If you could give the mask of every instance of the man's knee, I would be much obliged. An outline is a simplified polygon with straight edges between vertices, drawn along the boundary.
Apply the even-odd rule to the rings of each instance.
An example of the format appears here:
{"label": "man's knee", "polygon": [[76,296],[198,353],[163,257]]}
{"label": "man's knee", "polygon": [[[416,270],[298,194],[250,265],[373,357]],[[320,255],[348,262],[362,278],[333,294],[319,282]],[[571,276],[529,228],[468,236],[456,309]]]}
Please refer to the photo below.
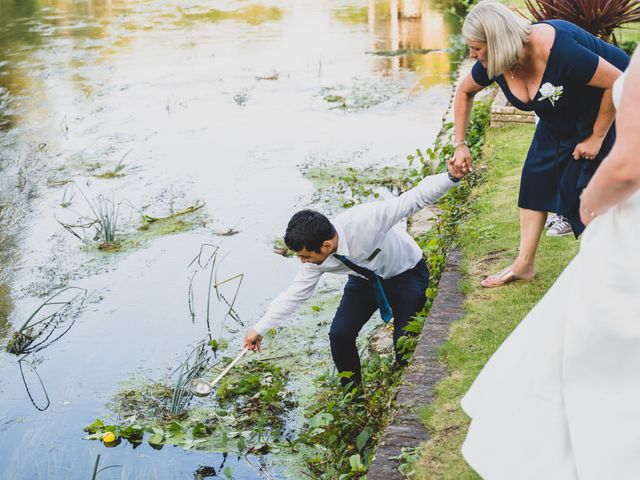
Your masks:
{"label": "man's knee", "polygon": [[355,343],[357,336],[358,332],[353,331],[353,329],[348,327],[349,326],[332,324],[332,325],[329,331],[329,337],[332,344],[336,344]]}

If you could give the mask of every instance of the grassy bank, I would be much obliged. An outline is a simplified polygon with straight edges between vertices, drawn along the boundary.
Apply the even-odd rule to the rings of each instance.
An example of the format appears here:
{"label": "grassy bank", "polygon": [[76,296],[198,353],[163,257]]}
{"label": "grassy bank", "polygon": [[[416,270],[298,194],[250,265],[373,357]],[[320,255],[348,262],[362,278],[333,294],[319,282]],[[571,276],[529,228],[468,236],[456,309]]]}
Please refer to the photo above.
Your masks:
{"label": "grassy bank", "polygon": [[452,327],[450,338],[441,350],[441,358],[450,370],[450,377],[439,384],[436,403],[422,410],[421,416],[431,435],[430,440],[420,448],[420,455],[413,468],[412,479],[454,479],[479,478],[466,464],[460,454],[460,447],[466,432],[468,420],[459,405],[459,401],[490,356],[532,307],[544,294],[577,251],[579,243],[571,237],[549,238],[543,236],[538,253],[536,281],[529,283],[517,283],[504,288],[487,290],[478,285],[482,277],[508,265],[517,254],[519,231],[517,200],[521,167],[533,134],[532,126],[520,126],[503,129],[488,129],[482,161],[475,168],[482,168],[484,181],[470,196],[468,203],[472,211],[471,219],[460,228],[459,244],[463,251],[464,290],[466,294],[465,316]]}

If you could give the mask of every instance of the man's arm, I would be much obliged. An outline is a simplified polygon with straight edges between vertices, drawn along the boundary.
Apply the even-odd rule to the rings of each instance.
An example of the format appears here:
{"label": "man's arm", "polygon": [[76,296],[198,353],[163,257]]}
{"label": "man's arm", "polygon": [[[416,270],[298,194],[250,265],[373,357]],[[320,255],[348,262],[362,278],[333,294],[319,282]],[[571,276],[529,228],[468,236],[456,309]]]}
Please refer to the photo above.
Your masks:
{"label": "man's arm", "polygon": [[244,339],[244,348],[260,351],[261,347],[260,343],[266,332],[286,322],[297,310],[303,303],[311,297],[323,272],[321,270],[313,268],[308,264],[303,264],[299,272],[289,287],[272,301],[268,307],[266,313],[246,335]]}
{"label": "man's arm", "polygon": [[[376,228],[383,231],[387,231],[401,220],[413,214],[428,204],[432,204],[439,200],[452,187],[457,184],[450,180],[447,173],[442,173],[425,177],[418,185],[399,196],[382,202],[374,202],[370,204],[372,210],[373,216],[372,220],[376,222]],[[459,178],[461,175],[459,171],[454,170],[453,175]],[[454,168],[449,164],[450,169]]]}

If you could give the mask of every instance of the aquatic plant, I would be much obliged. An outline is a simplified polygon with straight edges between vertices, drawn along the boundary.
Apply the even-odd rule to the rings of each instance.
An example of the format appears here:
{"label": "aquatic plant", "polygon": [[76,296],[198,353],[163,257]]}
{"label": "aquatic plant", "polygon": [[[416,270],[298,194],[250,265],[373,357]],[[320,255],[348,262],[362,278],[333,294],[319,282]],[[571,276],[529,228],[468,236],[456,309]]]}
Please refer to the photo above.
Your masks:
{"label": "aquatic plant", "polygon": [[407,187],[409,180],[406,169],[387,167],[380,169],[369,168],[359,169],[348,166],[344,167],[338,166],[328,170],[324,168],[311,168],[304,171],[304,176],[313,182],[317,188],[311,199],[311,203],[323,205],[324,209],[328,213],[333,213],[360,203],[374,200],[380,197],[381,187],[385,188],[395,193],[401,192]]}
{"label": "aquatic plant", "polygon": [[99,465],[101,456],[102,455],[98,454],[97,455],[92,474],[91,480],[96,480],[98,474],[108,469],[113,468],[121,468],[124,466],[122,465],[110,465],[105,467],[99,468]]}
{"label": "aquatic plant", "polygon": [[275,239],[272,244],[273,252],[286,257],[292,257],[296,255],[294,251],[290,250],[286,245],[283,238],[281,237]]}
{"label": "aquatic plant", "polygon": [[[118,394],[110,406],[119,417],[111,422],[98,419],[83,429],[90,434],[84,439],[93,440],[103,440],[105,433],[112,432],[118,440],[124,438],[135,445],[145,440],[156,449],[165,444],[179,445],[187,450],[198,447],[213,451],[227,452],[233,450],[239,455],[260,455],[279,450],[274,442],[280,434],[284,414],[294,404],[285,388],[288,376],[284,370],[265,361],[252,362],[222,381],[216,395],[209,399],[210,406],[200,405],[193,410],[187,408],[189,402],[183,403],[184,408],[177,414],[171,412],[172,405],[192,395],[187,391],[181,400],[175,400],[175,391],[184,392],[184,387],[188,387],[188,376],[200,365],[204,365],[205,351],[199,345],[188,357],[184,367],[180,370],[174,388],[159,383],[143,384],[140,388],[126,390]],[[265,478],[272,478],[266,469],[258,469]],[[246,458],[253,468],[257,467]]]}
{"label": "aquatic plant", "polygon": [[125,176],[124,170],[128,165],[123,162],[129,154],[134,150],[130,149],[124,154],[119,162],[111,169],[98,174],[94,174],[94,177],[102,179],[109,179],[121,177]]}
{"label": "aquatic plant", "polygon": [[193,396],[191,389],[191,383],[193,379],[200,377],[209,368],[209,359],[208,352],[206,348],[207,344],[202,342],[192,350],[184,361],[174,372],[176,376],[169,412],[176,417],[182,415],[186,407]]}
{"label": "aquatic plant", "polygon": [[64,190],[62,199],[61,200],[60,205],[62,208],[66,208],[70,206],[71,206],[73,199],[75,196],[75,191],[69,189],[68,185]]}
{"label": "aquatic plant", "polygon": [[260,434],[260,424],[264,430],[266,424],[271,428],[281,425],[282,420],[281,415],[295,404],[290,395],[285,388],[289,375],[279,366],[265,361],[255,360],[246,363],[242,369],[226,376],[220,382],[216,391],[216,396],[221,406],[227,406],[234,405],[239,416],[241,425],[246,426],[259,425],[257,430]]}
{"label": "aquatic plant", "polygon": [[[220,323],[219,341],[221,341],[225,322],[228,317],[233,318],[241,327],[246,326],[234,308],[244,278],[244,274],[238,274],[218,281],[218,270],[219,264],[218,260],[219,246],[211,244],[202,244],[198,253],[188,265],[187,268],[194,266],[199,268],[193,272],[190,278],[188,293],[188,302],[190,315],[194,323],[196,318],[195,307],[194,280],[198,272],[208,270],[209,275],[207,292],[206,309],[206,319],[207,329],[211,340],[213,340],[211,329],[211,294],[215,292],[217,300],[225,303],[228,308]],[[235,282],[237,282],[230,301],[222,292],[221,286]]]}
{"label": "aquatic plant", "polygon": [[382,82],[373,82],[369,80],[361,78],[354,78],[351,86],[339,85],[322,88],[319,93],[323,100],[331,105],[330,109],[340,109],[350,112],[362,110],[370,108],[385,102],[398,95],[402,92],[402,87],[398,82],[387,79]]}
{"label": "aquatic plant", "polygon": [[102,250],[115,250],[119,249],[119,243],[116,242],[116,233],[120,204],[115,202],[115,198],[109,199],[100,194],[91,200],[80,188],[77,188],[89,207],[92,213],[92,218],[85,215],[80,215],[78,222],[74,224],[60,221],[56,216],[56,219],[63,228],[80,240],[86,243],[89,241],[86,232],[88,229],[95,228],[95,234],[92,239],[102,239],[102,242],[97,247]]}
{"label": "aquatic plant", "polygon": [[102,245],[107,245],[115,243],[115,236],[117,225],[119,209],[119,203],[118,205],[112,197],[111,201],[102,195],[98,195],[92,203],[86,196],[85,198],[89,204],[97,220],[99,226],[103,241]]}
{"label": "aquatic plant", "polygon": [[145,230],[149,228],[149,226],[156,223],[160,223],[169,221],[174,220],[178,217],[192,213],[193,213],[201,209],[206,204],[203,202],[196,202],[195,204],[187,207],[174,213],[165,216],[159,217],[155,217],[141,212],[142,222],[141,230]]}
{"label": "aquatic plant", "polygon": [[[26,360],[26,354],[18,362],[19,367],[21,376],[25,389],[30,400],[32,404],[37,410],[42,411],[46,410],[50,405],[50,399],[48,395],[47,391],[41,378],[36,369],[34,364]],[[31,370],[36,377],[39,385],[43,393],[44,397],[44,404],[39,404],[33,396],[25,375],[23,365],[27,365]]]}
{"label": "aquatic plant", "polygon": [[[40,351],[61,338],[74,324],[79,310],[84,302],[87,290],[79,287],[68,287],[59,291],[40,304],[19,329],[12,334],[6,346],[6,352],[18,355],[24,355]],[[70,298],[64,299],[63,294],[70,292]]]}

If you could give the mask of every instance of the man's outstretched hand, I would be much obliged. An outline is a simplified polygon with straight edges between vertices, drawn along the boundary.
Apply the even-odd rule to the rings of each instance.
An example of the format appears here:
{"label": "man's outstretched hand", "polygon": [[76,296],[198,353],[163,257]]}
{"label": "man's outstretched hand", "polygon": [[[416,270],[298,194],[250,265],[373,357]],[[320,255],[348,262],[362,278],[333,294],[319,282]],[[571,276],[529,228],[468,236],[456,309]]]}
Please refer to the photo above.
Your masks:
{"label": "man's outstretched hand", "polygon": [[261,352],[261,341],[263,337],[254,330],[252,328],[245,336],[243,342],[243,347],[253,351]]}

